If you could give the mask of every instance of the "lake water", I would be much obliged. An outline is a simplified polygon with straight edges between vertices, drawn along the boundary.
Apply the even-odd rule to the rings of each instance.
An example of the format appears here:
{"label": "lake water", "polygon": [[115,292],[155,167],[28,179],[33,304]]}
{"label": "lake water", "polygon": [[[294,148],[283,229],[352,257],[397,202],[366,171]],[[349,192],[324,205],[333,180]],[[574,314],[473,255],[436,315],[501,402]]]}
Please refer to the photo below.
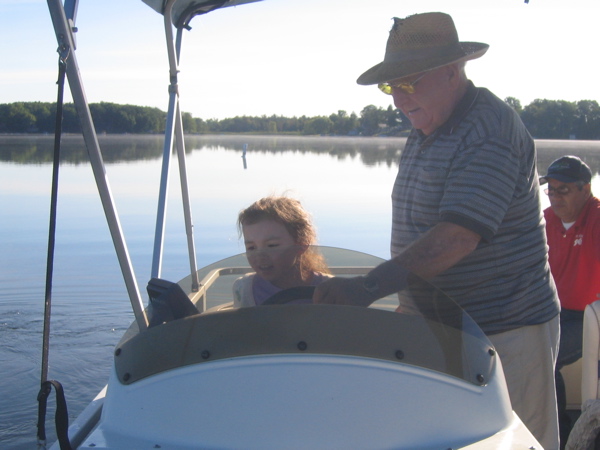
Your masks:
{"label": "lake water", "polygon": [[[235,225],[238,211],[264,195],[286,193],[301,200],[306,209],[312,213],[321,245],[353,249],[384,258],[388,257],[391,214],[390,194],[397,168],[397,161],[405,140],[397,138],[336,138],[195,136],[186,138],[187,160],[198,267],[243,251]],[[113,348],[133,318],[82,138],[68,135],[63,140],[53,284],[49,379],[59,380],[65,388],[70,418],[74,419],[107,381]],[[36,441],[37,395],[40,380],[44,300],[53,143],[52,136],[0,136],[0,399],[0,448],[33,449]],[[161,166],[162,136],[100,136],[107,174],[142,295],[150,275],[158,188]],[[162,277],[173,280],[184,278],[189,270],[176,158],[172,164]],[[593,189],[600,193],[600,141],[537,141],[540,172],[560,155],[573,154],[582,157],[594,170]],[[54,441],[53,419],[54,401],[50,400],[47,419],[48,441]],[[244,143],[248,145],[245,163],[241,156]],[[543,207],[549,206],[547,198],[542,195]]]}

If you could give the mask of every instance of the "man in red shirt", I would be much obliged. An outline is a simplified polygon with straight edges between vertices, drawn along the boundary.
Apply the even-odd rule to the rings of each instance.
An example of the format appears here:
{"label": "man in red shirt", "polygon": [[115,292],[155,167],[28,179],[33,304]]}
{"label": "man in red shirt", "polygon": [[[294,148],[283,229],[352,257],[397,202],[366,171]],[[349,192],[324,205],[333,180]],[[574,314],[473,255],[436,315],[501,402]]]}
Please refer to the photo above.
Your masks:
{"label": "man in red shirt", "polygon": [[560,344],[555,373],[561,441],[561,448],[564,448],[571,426],[566,410],[566,398],[564,381],[560,373],[561,368],[578,360],[582,355],[582,341],[583,315],[586,305],[600,299],[600,200],[592,195],[591,188],[592,172],[588,165],[576,156],[563,156],[551,164],[546,175],[540,178],[540,184],[548,183],[548,187],[545,191],[549,198],[551,206],[544,211],[546,222],[546,232],[549,249],[549,262],[556,285],[561,305],[560,323],[561,327]]}

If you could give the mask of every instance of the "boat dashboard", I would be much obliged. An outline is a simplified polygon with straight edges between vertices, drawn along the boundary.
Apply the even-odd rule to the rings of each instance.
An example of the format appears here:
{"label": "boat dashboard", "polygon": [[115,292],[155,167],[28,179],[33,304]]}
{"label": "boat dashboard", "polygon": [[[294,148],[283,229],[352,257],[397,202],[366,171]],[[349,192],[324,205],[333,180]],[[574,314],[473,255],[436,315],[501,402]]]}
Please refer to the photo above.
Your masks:
{"label": "boat dashboard", "polygon": [[[141,332],[135,322],[117,345],[100,420],[81,448],[298,448],[529,448],[538,444],[512,410],[499,358],[488,339],[467,314],[440,290],[413,276],[405,290],[381,299],[369,307],[303,304],[288,304],[234,308],[232,285],[237,279],[252,271],[244,254],[221,260],[174,284],[154,282],[149,290],[153,296],[178,298],[173,317],[163,316]],[[363,253],[327,247],[318,247],[334,276],[354,276],[366,273],[383,260]],[[193,279],[200,280],[200,287],[193,290]]]}
{"label": "boat dashboard", "polygon": [[[489,340],[469,316],[451,299],[441,291],[418,277],[412,275],[407,289],[379,300],[368,308],[354,306],[291,304],[242,308],[232,308],[232,282],[252,270],[244,253],[220,261],[199,270],[200,288],[195,293],[191,289],[191,277],[184,278],[177,285],[195,307],[195,312],[179,319],[170,320],[139,333],[134,323],[115,350],[115,367],[120,383],[131,384],[150,376],[183,366],[208,363],[220,360],[261,355],[333,355],[375,359],[397,364],[411,365],[443,373],[475,385],[486,385],[494,371],[495,352]],[[366,273],[384,260],[364,253],[330,247],[319,247],[334,276],[356,276]],[[416,305],[407,312],[397,311],[400,297],[404,305]]]}

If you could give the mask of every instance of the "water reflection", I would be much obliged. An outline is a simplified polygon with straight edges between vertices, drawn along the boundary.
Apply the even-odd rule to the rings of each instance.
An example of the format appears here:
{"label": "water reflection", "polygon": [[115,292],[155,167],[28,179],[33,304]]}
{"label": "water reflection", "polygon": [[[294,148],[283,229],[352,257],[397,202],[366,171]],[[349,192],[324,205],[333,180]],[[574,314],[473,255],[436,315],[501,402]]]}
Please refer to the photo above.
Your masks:
{"label": "water reflection", "polygon": [[[190,186],[199,266],[242,252],[234,222],[240,209],[266,194],[287,192],[302,199],[318,223],[319,242],[329,246],[350,248],[384,258],[388,257],[391,216],[389,197],[404,139],[270,136],[188,136],[185,143],[189,158]],[[88,158],[82,137],[70,135],[63,137],[61,182],[56,261],[54,276],[53,345],[66,350],[52,355],[51,375],[69,387],[69,412],[76,415],[106,382],[113,346],[133,318],[95,186],[88,167]],[[54,136],[31,136],[0,136],[0,207],[3,212],[0,238],[4,246],[1,277],[0,314],[4,321],[0,325],[0,360],[13,362],[5,365],[5,379],[13,383],[5,392],[14,394],[3,403],[14,406],[0,413],[0,441],[7,447],[30,448],[34,429],[36,384],[39,356],[34,340],[41,332],[40,318],[43,310],[50,176]],[[140,287],[146,285],[151,265],[158,185],[163,136],[100,135],[100,144]],[[174,201],[170,210],[163,277],[174,281],[188,273],[187,250],[177,189],[171,189]],[[582,157],[597,175],[600,171],[600,141],[537,141],[540,172],[559,156],[571,153]],[[242,168],[244,143],[246,148],[247,171]],[[545,207],[549,198],[542,196]],[[95,313],[90,322],[89,310]]]}
{"label": "water reflection", "polygon": [[[390,167],[396,164],[405,142],[404,138],[317,137],[284,136],[201,135],[203,136],[186,136],[185,146],[187,154],[199,150],[223,150],[241,152],[245,169],[251,158],[251,153],[281,153],[290,152],[327,154],[340,160],[358,157],[361,162],[367,166],[384,164]],[[100,135],[99,141],[105,163],[158,159],[162,156],[163,139],[162,135]],[[52,135],[35,135],[17,136],[0,136],[0,161],[22,164],[43,164],[52,162],[54,139]],[[555,159],[566,154],[578,155],[591,167],[594,174],[600,173],[600,141],[537,140],[538,162],[541,173]],[[62,138],[61,162],[71,164],[87,164],[89,160],[82,136],[67,135]]]}
{"label": "water reflection", "polygon": [[[108,163],[126,161],[157,159],[162,155],[163,135],[134,135],[114,136],[99,136],[99,141],[104,161]],[[53,163],[54,136],[48,135],[35,135],[19,136],[8,135],[0,137],[0,161],[22,164],[36,164]],[[83,137],[78,135],[64,135],[61,141],[61,162],[75,165],[82,164],[89,164],[89,160]]]}

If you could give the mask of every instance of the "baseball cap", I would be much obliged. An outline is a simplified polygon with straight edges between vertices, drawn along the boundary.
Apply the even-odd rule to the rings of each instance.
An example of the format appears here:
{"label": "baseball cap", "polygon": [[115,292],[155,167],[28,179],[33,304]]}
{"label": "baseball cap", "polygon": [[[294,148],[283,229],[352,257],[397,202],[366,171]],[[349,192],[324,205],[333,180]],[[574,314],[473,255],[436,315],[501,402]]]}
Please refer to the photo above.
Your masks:
{"label": "baseball cap", "polygon": [[578,181],[582,181],[585,183],[591,183],[592,173],[590,167],[578,157],[569,155],[557,159],[551,163],[546,174],[539,179],[541,185],[548,182],[548,179],[555,179],[562,182],[569,183],[573,183]]}

